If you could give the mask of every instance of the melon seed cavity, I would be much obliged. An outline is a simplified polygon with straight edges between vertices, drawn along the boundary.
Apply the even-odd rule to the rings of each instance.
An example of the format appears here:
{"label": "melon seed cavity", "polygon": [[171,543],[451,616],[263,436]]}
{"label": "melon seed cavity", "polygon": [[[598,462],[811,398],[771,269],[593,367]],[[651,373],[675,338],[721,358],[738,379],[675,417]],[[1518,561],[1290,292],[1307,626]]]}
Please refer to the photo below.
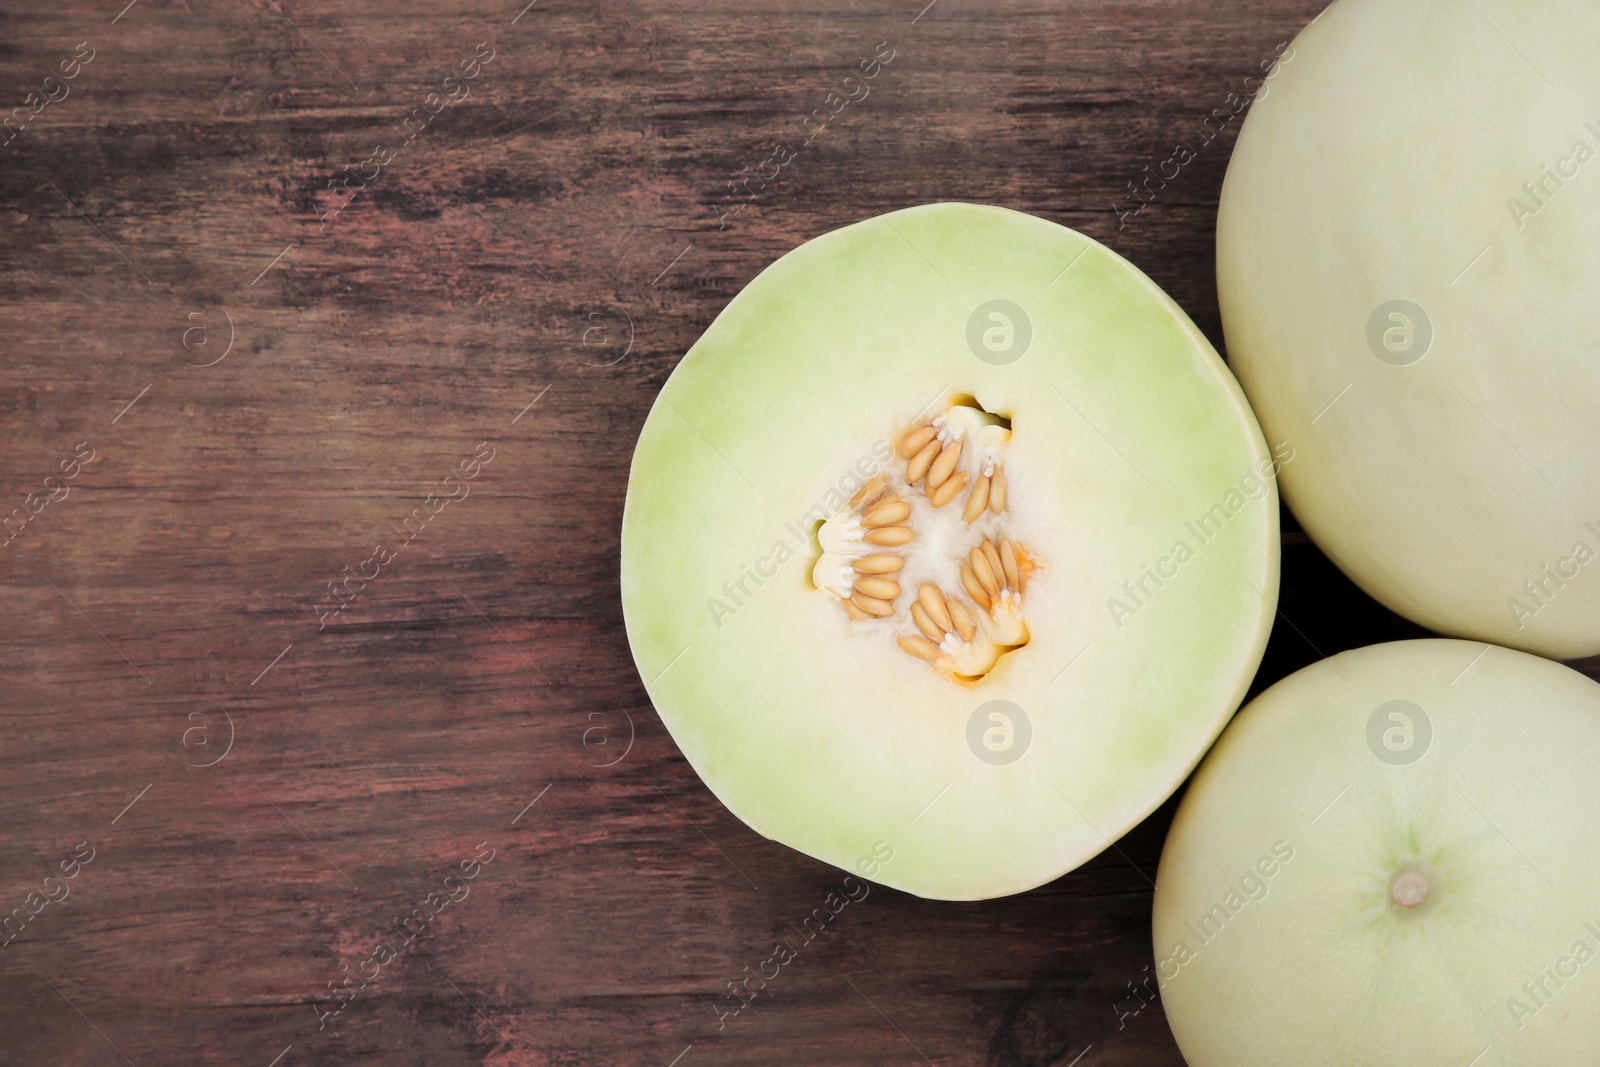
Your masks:
{"label": "melon seed cavity", "polygon": [[1023,587],[1036,565],[1025,548],[1007,536],[1009,491],[1003,462],[1014,432],[1010,421],[982,409],[975,400],[960,396],[945,412],[902,432],[889,470],[877,474],[816,530],[820,554],[812,573],[814,587],[834,599],[854,627],[892,630],[899,650],[925,663],[952,682],[972,684],[987,676],[1007,653],[1026,645],[1030,636],[1023,617]]}

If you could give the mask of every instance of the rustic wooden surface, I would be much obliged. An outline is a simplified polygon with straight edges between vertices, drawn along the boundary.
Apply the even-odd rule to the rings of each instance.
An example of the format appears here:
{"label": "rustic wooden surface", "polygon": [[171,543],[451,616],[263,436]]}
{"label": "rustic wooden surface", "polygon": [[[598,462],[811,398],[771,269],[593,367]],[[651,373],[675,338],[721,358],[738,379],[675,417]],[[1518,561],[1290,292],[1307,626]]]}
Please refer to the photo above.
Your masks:
{"label": "rustic wooden surface", "polygon": [[[1158,1003],[1137,1012],[1132,986],[1148,974],[1151,885],[1171,803],[1106,856],[1036,892],[985,904],[936,904],[875,888],[722,1030],[712,1005],[841,875],[747,831],[701,786],[651,709],[627,649],[617,590],[617,537],[632,441],[673,364],[744,282],[798,242],[880,210],[945,198],[1005,204],[1077,227],[1135,260],[1221,345],[1212,268],[1214,210],[1237,119],[1135,217],[1126,185],[1166,159],[1321,7],[1321,0],[1069,0],[1065,3],[745,3],[666,0],[341,4],[286,1],[32,3],[2,15],[5,107],[46,90],[57,98],[5,134],[0,445],[7,508],[53,495],[0,553],[7,596],[0,664],[0,912],[23,906],[81,841],[95,856],[0,952],[0,1062],[23,1064],[640,1064],[1180,1065]],[[1290,526],[1280,622],[1257,687],[1333,651],[1419,632],[1362,597]],[[330,990],[481,845],[493,861],[321,1029]],[[334,616],[327,584],[361,569],[430,493],[459,493]],[[801,124],[882,41],[894,59],[807,144]],[[402,126],[485,43],[468,98]],[[763,169],[778,142],[799,149],[773,180],[729,187]],[[95,455],[69,482],[44,480],[86,440]],[[484,441],[493,461],[445,487]],[[68,82],[44,79],[93,50]]]}

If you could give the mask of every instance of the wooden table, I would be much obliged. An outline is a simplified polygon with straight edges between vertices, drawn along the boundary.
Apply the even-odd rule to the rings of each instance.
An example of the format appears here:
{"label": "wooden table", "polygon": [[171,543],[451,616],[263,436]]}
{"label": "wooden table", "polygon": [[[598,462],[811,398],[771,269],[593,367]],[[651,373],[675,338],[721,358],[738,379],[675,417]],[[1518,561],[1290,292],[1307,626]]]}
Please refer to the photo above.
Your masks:
{"label": "wooden table", "polygon": [[[0,1063],[101,1065],[812,1064],[1179,1065],[1159,1004],[1138,1010],[1133,988],[1149,973],[1151,885],[1171,802],[1104,857],[1036,892],[983,904],[942,905],[875,888],[739,1016],[718,1027],[715,1000],[838,881],[839,873],[753,834],[704,789],[652,711],[629,655],[618,599],[618,530],[632,445],[653,398],[677,360],[741,285],[798,242],[878,211],[944,198],[1004,204],[1079,228],[1139,263],[1221,344],[1212,270],[1214,207],[1238,121],[1233,103],[1322,0],[818,3],[763,5],[682,0],[506,3],[34,2],[7,15],[5,163],[3,452],[8,504],[30,515],[0,557],[5,579],[0,773],[0,907],[32,915],[0,954]],[[1419,632],[1357,593],[1287,520],[1283,613],[1257,688],[1325,654]],[[861,60],[893,52],[866,96],[814,118]],[[1129,195],[1181,142],[1199,154],[1140,207]],[[92,852],[61,901],[46,899],[44,878],[85,841]],[[778,143],[796,150],[777,176],[762,182]],[[50,472],[92,451],[69,484]]]}

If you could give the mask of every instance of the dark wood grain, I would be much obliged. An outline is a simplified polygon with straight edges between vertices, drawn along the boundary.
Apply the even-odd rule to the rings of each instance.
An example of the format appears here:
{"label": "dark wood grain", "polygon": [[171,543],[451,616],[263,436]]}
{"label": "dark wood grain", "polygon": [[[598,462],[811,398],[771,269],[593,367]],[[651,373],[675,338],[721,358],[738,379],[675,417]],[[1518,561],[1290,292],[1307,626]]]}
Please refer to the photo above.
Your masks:
{"label": "dark wood grain", "polygon": [[[5,507],[15,507],[85,440],[96,457],[0,551],[6,600],[0,654],[0,912],[24,903],[80,841],[96,856],[0,953],[0,1062],[36,1064],[806,1064],[1179,1065],[1158,1004],[1129,1015],[1150,955],[1151,885],[1171,803],[1102,858],[1038,891],[985,904],[941,905],[874,888],[722,1029],[713,1005],[841,876],[745,829],[702,786],[654,715],[628,653],[617,594],[617,535],[633,438],[673,364],[743,283],[796,243],[874,212],[942,198],[1004,204],[1079,228],[1139,263],[1221,344],[1212,266],[1214,212],[1236,119],[1134,217],[1127,194],[1315,13],[1322,0],[818,3],[655,2],[501,4],[232,2],[31,3],[3,15],[4,105],[21,105],[83,41],[95,51],[58,99],[9,134],[1,180],[5,372],[0,390]],[[1327,653],[1418,632],[1357,593],[1289,523],[1282,615],[1257,688]],[[323,1029],[330,989],[482,843],[494,860]],[[803,122],[882,41],[895,51],[868,95],[809,131]],[[484,441],[495,457],[406,545],[402,524]],[[495,56],[408,141],[404,122],[482,42]],[[327,583],[365,568],[380,543],[396,555],[332,617]],[[352,196],[328,191],[382,145],[394,153]],[[783,142],[797,151],[775,180],[742,184]]]}

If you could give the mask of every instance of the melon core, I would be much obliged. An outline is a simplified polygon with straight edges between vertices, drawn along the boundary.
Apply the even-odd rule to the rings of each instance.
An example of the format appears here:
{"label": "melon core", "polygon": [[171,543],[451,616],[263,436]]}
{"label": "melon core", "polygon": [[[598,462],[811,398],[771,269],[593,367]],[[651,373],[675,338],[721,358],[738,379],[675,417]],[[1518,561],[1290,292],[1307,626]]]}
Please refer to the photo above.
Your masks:
{"label": "melon core", "polygon": [[1562,658],[1600,654],[1600,249],[1600,7],[1589,0],[1339,0],[1299,36],[1242,129],[1223,189],[1218,224],[1218,286],[1230,361],[1270,437],[1287,439],[1298,456],[1281,481],[1285,499],[1313,540],[1360,586],[1391,609],[1433,629]]}
{"label": "melon core", "polygon": [[1149,813],[1181,782],[1236,708],[1257,666],[1274,612],[1278,575],[1276,471],[1293,453],[1270,451],[1228,370],[1179,308],[1129,263],[1082,235],[1031,216],[985,206],[938,204],[888,214],[820,237],[783,256],[736,297],[672,373],[646,421],[633,460],[622,530],[622,598],[635,662],[663,722],[712,792],[754,830],[829,863],[926,897],[969,900],[1025,890],[1077,867]]}
{"label": "melon core", "polygon": [[1157,880],[1154,920],[1157,982],[1166,1015],[1189,1067],[1265,1067],[1289,1064],[1404,1064],[1419,1067],[1578,1067],[1594,1063],[1600,1039],[1600,848],[1593,815],[1600,807],[1600,685],[1557,663],[1507,649],[1451,639],[1384,644],[1337,655],[1294,674],[1257,697],[1230,725],[1190,785],[1167,840]]}

